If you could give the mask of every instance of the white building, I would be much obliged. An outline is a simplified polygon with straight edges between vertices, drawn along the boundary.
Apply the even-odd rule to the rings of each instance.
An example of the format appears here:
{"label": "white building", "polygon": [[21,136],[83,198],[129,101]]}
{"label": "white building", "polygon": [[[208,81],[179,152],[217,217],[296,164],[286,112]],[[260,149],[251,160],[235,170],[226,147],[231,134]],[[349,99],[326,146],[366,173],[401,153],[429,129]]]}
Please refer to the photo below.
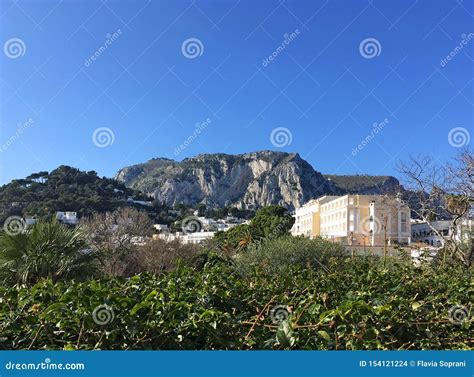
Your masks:
{"label": "white building", "polygon": [[312,200],[295,211],[295,223],[292,229],[293,236],[302,235],[310,238],[321,237],[348,245],[382,246],[385,242],[389,245],[394,244],[410,244],[410,209],[397,198],[392,198],[379,195],[345,195],[343,196],[325,196]]}
{"label": "white building", "polygon": [[168,233],[156,234],[152,237],[155,239],[161,239],[168,242],[176,241],[176,240],[184,244],[197,244],[205,240],[214,238],[215,232],[201,232],[187,233],[177,232],[175,233]]}
{"label": "white building", "polygon": [[169,229],[168,225],[164,224],[154,224],[153,226],[157,231],[161,232],[165,232],[169,231]]}
{"label": "white building", "polygon": [[[436,232],[429,226],[427,222],[422,221],[414,219],[411,223],[412,243],[423,243],[429,246],[438,247],[442,247],[444,244],[444,239],[436,234]],[[434,221],[430,223],[442,236],[447,237],[450,235],[450,221]]]}
{"label": "white building", "polygon": [[234,217],[229,216],[226,219],[218,220],[202,217],[195,217],[194,221],[200,223],[200,229],[195,232],[190,232],[192,231],[171,233],[169,228],[165,225],[161,224],[154,224],[154,228],[159,232],[153,235],[154,239],[161,239],[169,242],[177,240],[185,244],[190,244],[188,243],[196,244],[208,239],[212,239],[217,231],[226,231],[240,224],[248,223],[248,221]]}
{"label": "white building", "polygon": [[324,196],[318,199],[314,199],[305,204],[301,207],[295,210],[295,222],[291,231],[294,236],[298,236],[300,235],[311,238],[315,236],[319,235],[319,219],[320,207],[325,203],[332,200],[338,197],[334,196]]}
{"label": "white building", "polygon": [[71,225],[75,225],[78,223],[77,212],[57,212],[56,215],[56,219],[61,222],[67,224]]}
{"label": "white building", "polygon": [[37,219],[32,217],[26,217],[25,220],[26,225],[29,226],[34,225],[36,223]]}
{"label": "white building", "polygon": [[[436,248],[443,247],[446,239],[450,238],[453,232],[451,221],[447,220],[431,221],[431,226],[426,222],[419,220],[413,220],[411,224],[412,242],[424,243],[425,244]],[[468,242],[472,241],[472,236],[474,228],[473,219],[465,219],[458,224],[456,234],[453,241],[460,242]],[[433,227],[438,232],[440,233],[441,237],[431,228]]]}

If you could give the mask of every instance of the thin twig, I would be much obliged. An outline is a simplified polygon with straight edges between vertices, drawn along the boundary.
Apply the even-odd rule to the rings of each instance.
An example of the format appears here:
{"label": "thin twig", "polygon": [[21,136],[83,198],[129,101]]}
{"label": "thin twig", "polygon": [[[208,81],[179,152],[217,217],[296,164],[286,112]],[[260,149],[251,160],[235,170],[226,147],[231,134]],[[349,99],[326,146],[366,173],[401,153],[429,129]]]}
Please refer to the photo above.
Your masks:
{"label": "thin twig", "polygon": [[257,323],[260,319],[263,314],[268,307],[274,300],[274,299],[279,296],[273,296],[267,303],[257,316],[251,328],[247,334],[245,338],[246,339],[248,339],[251,334],[254,330]]}
{"label": "thin twig", "polygon": [[36,341],[40,333],[44,326],[42,323],[38,329],[35,335],[35,336],[30,344],[28,348],[28,350],[30,350]]}
{"label": "thin twig", "polygon": [[80,331],[76,345],[76,349],[80,348],[79,347],[83,332],[84,328],[84,318],[81,325],[81,327]]}

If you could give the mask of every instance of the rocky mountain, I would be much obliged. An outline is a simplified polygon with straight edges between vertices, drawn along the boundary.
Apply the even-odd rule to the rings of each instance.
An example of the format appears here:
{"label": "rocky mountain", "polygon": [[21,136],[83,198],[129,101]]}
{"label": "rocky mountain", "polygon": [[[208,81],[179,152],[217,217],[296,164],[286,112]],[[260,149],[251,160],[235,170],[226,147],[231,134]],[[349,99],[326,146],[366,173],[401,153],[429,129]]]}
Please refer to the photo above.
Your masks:
{"label": "rocky mountain", "polygon": [[336,193],[338,189],[296,153],[265,151],[237,155],[219,154],[204,154],[178,162],[167,159],[154,159],[145,163],[121,169],[115,178],[127,186],[147,193],[159,200],[170,204],[181,203],[191,205],[202,202],[211,207],[218,207],[231,205],[243,208],[255,208],[272,204],[277,204],[290,208],[298,207],[310,199],[328,193]]}
{"label": "rocky mountain", "polygon": [[[365,194],[379,193],[391,186],[398,186],[398,181],[392,177],[342,176],[324,176],[316,170],[296,153],[290,153],[270,151],[262,151],[237,155],[219,154],[202,154],[179,162],[163,158],[153,159],[145,163],[123,168],[116,174],[115,179],[133,189],[142,191],[167,204],[179,204],[193,205],[202,202],[209,207],[236,206],[242,208],[255,208],[272,204],[278,204],[291,209],[301,206],[309,200],[327,194],[343,194],[349,192]],[[355,177],[353,183],[351,177]]]}

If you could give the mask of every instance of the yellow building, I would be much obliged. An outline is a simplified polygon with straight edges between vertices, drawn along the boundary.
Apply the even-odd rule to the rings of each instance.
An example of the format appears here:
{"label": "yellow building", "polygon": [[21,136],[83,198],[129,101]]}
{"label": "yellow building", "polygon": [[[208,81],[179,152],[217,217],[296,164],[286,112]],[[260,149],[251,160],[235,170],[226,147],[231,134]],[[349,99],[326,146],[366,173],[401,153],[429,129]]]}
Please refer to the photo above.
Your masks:
{"label": "yellow building", "polygon": [[295,211],[295,223],[292,229],[292,234],[313,238],[319,236],[349,245],[383,246],[386,239],[388,245],[399,244],[408,244],[410,240],[410,209],[397,198],[391,198],[379,195],[347,195],[343,196],[325,196],[312,200]]}

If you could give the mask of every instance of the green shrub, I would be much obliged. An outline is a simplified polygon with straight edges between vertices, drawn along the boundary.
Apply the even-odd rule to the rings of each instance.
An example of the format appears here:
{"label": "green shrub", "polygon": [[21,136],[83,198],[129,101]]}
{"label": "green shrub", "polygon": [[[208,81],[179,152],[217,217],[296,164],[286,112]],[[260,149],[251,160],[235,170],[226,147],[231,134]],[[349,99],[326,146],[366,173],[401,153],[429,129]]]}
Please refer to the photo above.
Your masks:
{"label": "green shrub", "polygon": [[[229,260],[210,254],[201,269],[180,267],[169,273],[158,275],[141,274],[128,279],[93,280],[85,282],[56,282],[42,280],[32,287],[0,288],[0,348],[5,349],[339,349],[472,349],[472,322],[467,319],[459,323],[450,322],[449,310],[456,305],[470,309],[474,289],[472,271],[460,268],[415,268],[409,264],[391,263],[384,268],[375,258],[327,258],[324,269],[310,269],[301,263],[289,263],[275,275],[257,266],[244,277]],[[94,320],[94,311],[104,306],[113,313],[103,325]]]}
{"label": "green shrub", "polygon": [[315,270],[327,268],[330,258],[341,258],[345,253],[343,246],[325,240],[321,238],[311,239],[300,237],[287,236],[273,239],[265,239],[261,242],[253,243],[247,251],[236,256],[236,262],[240,269],[246,272],[257,269],[268,274],[280,274],[287,270],[292,266],[307,267]]}

